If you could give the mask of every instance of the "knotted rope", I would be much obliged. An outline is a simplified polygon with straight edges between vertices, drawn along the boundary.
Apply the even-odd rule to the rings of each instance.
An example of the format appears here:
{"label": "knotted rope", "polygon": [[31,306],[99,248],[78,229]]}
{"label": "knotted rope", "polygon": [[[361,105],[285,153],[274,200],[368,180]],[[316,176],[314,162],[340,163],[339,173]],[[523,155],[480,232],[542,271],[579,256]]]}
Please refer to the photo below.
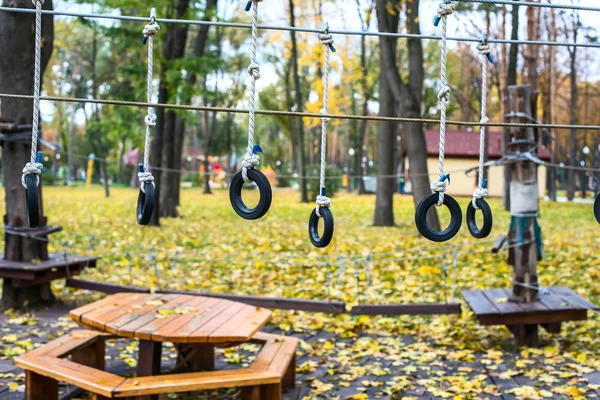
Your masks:
{"label": "knotted rope", "polygon": [[439,157],[439,165],[438,167],[440,180],[431,184],[431,190],[439,194],[437,206],[441,206],[444,201],[444,194],[447,188],[447,183],[445,178],[444,167],[445,139],[446,129],[446,123],[447,105],[449,101],[451,89],[447,84],[447,16],[452,14],[456,8],[455,4],[446,0],[440,4],[437,13],[437,17],[434,24],[436,27],[441,19],[442,24],[441,43],[441,76],[440,78],[442,87],[438,93],[438,97],[440,108],[440,134]]}
{"label": "knotted rope", "polygon": [[490,121],[487,115],[487,74],[488,76],[487,63],[488,60],[493,63],[493,59],[491,57],[491,52],[486,32],[481,43],[477,48],[480,54],[480,59],[482,67],[482,92],[481,109],[480,144],[479,169],[478,186],[473,195],[472,205],[476,210],[480,208],[477,205],[477,200],[486,198],[488,195],[488,191],[487,186],[484,180],[485,152],[485,140],[486,128],[484,124]]}
{"label": "knotted rope", "polygon": [[[149,159],[151,138],[152,128],[156,126],[157,121],[157,117],[152,107],[148,107],[148,113],[144,119],[146,126],[143,171],[138,172],[138,177],[140,181],[140,188],[143,193],[145,193],[145,183],[150,183],[154,186],[155,185],[153,176],[149,169]],[[151,12],[151,18],[149,23],[143,28],[144,41],[147,45],[148,51],[147,87],[147,95],[148,103],[152,103],[153,85],[153,39],[154,37],[160,29],[160,27],[156,21],[156,10],[153,8]]]}
{"label": "knotted rope", "polygon": [[[330,118],[322,117],[321,122],[322,133],[321,138],[321,158],[320,181],[320,186],[321,190],[316,199],[316,213],[318,217],[321,217],[320,212],[320,207],[331,207],[332,203],[330,198],[325,195],[326,152],[327,138],[327,124],[330,120]],[[323,80],[324,86],[323,103],[323,107],[320,112],[323,116],[328,113],[329,85],[330,55],[330,50],[336,51],[333,45],[334,41],[332,36],[329,32],[329,26],[328,22],[325,22],[322,33],[318,35],[320,43],[326,46],[325,49],[325,62]]]}
{"label": "knotted rope", "polygon": [[246,9],[248,12],[251,6],[253,12],[252,23],[252,44],[251,63],[248,68],[248,72],[251,78],[250,91],[249,123],[248,144],[248,149],[242,164],[242,177],[245,182],[250,181],[247,175],[247,170],[256,167],[260,164],[260,159],[254,148],[255,115],[256,111],[256,81],[261,78],[260,71],[260,67],[257,61],[258,33],[258,3],[263,0],[253,0],[248,2]]}
{"label": "knotted rope", "polygon": [[32,132],[31,155],[31,161],[22,169],[22,186],[27,189],[25,177],[29,175],[35,175],[38,187],[43,169],[43,164],[41,164],[37,152],[39,133],[40,99],[41,77],[41,54],[42,36],[41,32],[42,28],[42,12],[43,0],[33,0],[32,2],[35,6],[36,10],[35,15],[35,46],[34,69],[34,92],[33,111]]}

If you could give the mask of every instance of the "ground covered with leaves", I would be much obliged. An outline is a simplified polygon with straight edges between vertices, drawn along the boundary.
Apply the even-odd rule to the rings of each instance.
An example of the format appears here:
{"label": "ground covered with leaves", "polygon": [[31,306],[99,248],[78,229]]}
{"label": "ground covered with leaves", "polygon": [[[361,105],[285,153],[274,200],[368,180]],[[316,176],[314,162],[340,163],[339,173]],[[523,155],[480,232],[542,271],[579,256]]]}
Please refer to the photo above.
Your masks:
{"label": "ground covered with leaves", "polygon": [[[100,188],[44,188],[45,212],[51,224],[61,224],[65,231],[51,236],[50,250],[55,253],[92,254],[102,257],[96,269],[87,269],[83,275],[85,279],[153,288],[216,292],[345,301],[349,307],[359,304],[462,301],[462,315],[448,316],[363,317],[284,311],[276,311],[267,330],[301,337],[297,370],[297,389],[284,395],[286,399],[385,398],[528,398],[595,398],[600,392],[600,319],[593,313],[588,321],[563,324],[563,332],[553,335],[542,332],[542,346],[538,349],[514,348],[511,335],[504,327],[479,327],[460,297],[460,290],[511,286],[512,272],[506,261],[506,252],[493,256],[490,251],[493,241],[508,230],[509,217],[498,200],[491,200],[495,223],[491,240],[477,241],[469,236],[466,225],[451,244],[433,244],[419,237],[414,224],[414,208],[411,197],[397,197],[395,204],[395,228],[372,228],[374,197],[340,194],[334,198],[333,211],[336,227],[334,242],[325,250],[313,248],[308,238],[307,221],[314,204],[300,204],[295,192],[276,191],[270,213],[259,221],[243,221],[230,209],[227,191],[219,191],[209,197],[196,190],[183,190],[179,219],[163,219],[161,228],[141,227],[135,223],[136,191],[113,188],[111,198],[103,198]],[[592,205],[541,203],[545,256],[539,266],[540,284],[568,286],[597,304],[600,296],[597,224],[593,218]],[[0,375],[0,398],[23,398],[23,376],[10,359],[75,327],[65,316],[67,309],[99,298],[100,294],[68,289],[59,281],[53,286],[64,307],[37,313],[7,312],[2,315]],[[134,371],[137,343],[116,341],[109,347],[109,369]],[[219,367],[236,368],[248,363],[257,349],[248,346],[220,351]],[[235,391],[216,394],[198,394],[190,398],[236,398]],[[171,349],[165,352],[165,366],[173,356]],[[257,193],[245,192],[244,197],[255,197]],[[459,202],[466,208],[469,198]]]}

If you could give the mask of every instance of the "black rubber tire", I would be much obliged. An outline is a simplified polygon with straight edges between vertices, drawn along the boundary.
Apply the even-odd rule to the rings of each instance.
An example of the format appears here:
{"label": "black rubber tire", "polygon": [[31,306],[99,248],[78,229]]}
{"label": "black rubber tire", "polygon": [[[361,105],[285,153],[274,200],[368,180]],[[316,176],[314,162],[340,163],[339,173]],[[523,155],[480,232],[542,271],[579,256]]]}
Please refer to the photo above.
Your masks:
{"label": "black rubber tire", "polygon": [[477,199],[476,203],[483,215],[483,225],[480,229],[477,225],[475,216],[477,211],[470,200],[466,214],[466,220],[468,229],[471,234],[474,238],[480,239],[488,237],[491,232],[493,225],[493,218],[491,210],[487,202],[483,199]]}
{"label": "black rubber tire", "polygon": [[458,232],[462,224],[462,212],[458,203],[450,196],[446,194],[444,197],[444,204],[449,210],[451,214],[451,221],[448,227],[442,231],[435,231],[428,225],[426,217],[429,209],[437,204],[439,196],[436,192],[421,201],[418,206],[416,211],[415,218],[416,225],[421,235],[430,240],[436,242],[444,242],[453,238]]}
{"label": "black rubber tire", "polygon": [[255,220],[264,216],[269,210],[272,200],[272,190],[269,182],[266,176],[261,172],[254,169],[248,169],[248,177],[251,181],[255,182],[258,187],[260,196],[259,202],[255,208],[251,209],[246,206],[242,198],[242,189],[245,182],[243,180],[241,171],[236,174],[232,180],[230,186],[230,202],[235,212],[241,217],[247,220]]}
{"label": "black rubber tire", "polygon": [[320,207],[319,211],[324,222],[324,229],[323,236],[320,237],[318,228],[319,218],[316,212],[316,207],[312,212],[309,219],[308,229],[310,240],[313,245],[318,248],[323,248],[328,246],[333,238],[334,230],[334,219],[332,213],[328,207]]}
{"label": "black rubber tire", "polygon": [[137,208],[136,213],[137,221],[139,225],[149,225],[153,212],[155,201],[155,187],[149,182],[144,183],[145,194],[142,190],[140,190],[137,203]]}
{"label": "black rubber tire", "polygon": [[594,204],[594,214],[596,219],[600,224],[600,193],[599,193],[596,198]]}
{"label": "black rubber tire", "polygon": [[26,193],[26,201],[28,216],[28,224],[30,228],[37,228],[40,223],[40,218],[39,195],[37,181],[37,175],[25,175]]}

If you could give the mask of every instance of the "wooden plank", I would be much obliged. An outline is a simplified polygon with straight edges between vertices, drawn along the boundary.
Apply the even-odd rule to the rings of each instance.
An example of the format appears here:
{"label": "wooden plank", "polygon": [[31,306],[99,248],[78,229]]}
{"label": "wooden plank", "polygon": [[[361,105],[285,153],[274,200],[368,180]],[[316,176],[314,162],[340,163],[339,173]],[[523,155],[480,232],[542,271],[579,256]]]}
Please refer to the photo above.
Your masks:
{"label": "wooden plank", "polygon": [[100,292],[110,294],[115,294],[124,292],[133,293],[150,293],[150,289],[130,286],[118,285],[109,283],[95,282],[86,280],[76,279],[67,279],[66,285],[69,287],[80,289]]}
{"label": "wooden plank", "polygon": [[156,308],[153,312],[149,312],[139,317],[120,327],[117,332],[118,336],[127,337],[136,337],[136,331],[142,328],[149,323],[156,320],[158,316],[157,310],[166,307],[171,307],[171,304],[175,306],[179,305],[181,301],[185,301],[186,297],[179,295],[175,295],[174,297],[170,297],[171,300],[169,300],[164,304]]}
{"label": "wooden plank", "polygon": [[98,340],[104,340],[107,336],[102,333],[85,330],[75,330],[50,342],[49,343],[23,355],[22,357],[38,357],[45,356],[58,357],[60,358],[80,349],[88,346]]}
{"label": "wooden plank", "polygon": [[236,315],[248,305],[240,303],[233,303],[232,305],[224,310],[220,313],[209,320],[189,335],[189,343],[197,343],[208,342],[209,337],[213,332],[224,324],[226,324]]}
{"label": "wooden plank", "polygon": [[548,309],[554,311],[559,310],[588,309],[578,304],[572,303],[568,301],[564,298],[556,293],[550,292],[550,295],[541,295],[540,293],[539,299]]}
{"label": "wooden plank", "polygon": [[144,294],[127,294],[113,299],[113,301],[106,304],[101,307],[86,313],[81,316],[80,322],[85,326],[91,329],[104,330],[104,321],[102,320],[102,316],[115,310],[126,304],[133,302],[140,298]]}
{"label": "wooden plank", "polygon": [[510,294],[503,289],[488,289],[481,292],[490,302],[494,304],[501,314],[506,314],[519,313],[523,311],[520,304],[509,301]]}
{"label": "wooden plank", "polygon": [[269,366],[279,350],[282,345],[283,341],[276,341],[276,339],[271,339],[265,343],[263,347],[252,364],[249,368],[250,369],[266,370]]}
{"label": "wooden plank", "polygon": [[545,312],[531,313],[509,314],[483,315],[478,316],[479,322],[482,325],[510,325],[543,324],[570,321],[579,321],[587,319],[587,310],[565,310],[567,311]]}
{"label": "wooden plank", "polygon": [[55,268],[63,268],[67,262],[70,265],[90,263],[97,260],[99,257],[79,256],[67,256],[67,261],[65,262],[64,256],[54,254],[49,256],[50,260],[43,261],[38,263],[13,261],[4,259],[0,259],[0,274],[4,271],[14,270],[18,271],[23,270],[38,272],[51,270]]}
{"label": "wooden plank", "polygon": [[483,295],[483,291],[479,290],[465,290],[461,292],[461,293],[464,298],[475,315],[498,314],[500,312],[495,303],[491,302],[487,297]]}
{"label": "wooden plank", "polygon": [[[215,318],[227,309],[239,303],[235,303],[228,300],[218,299],[220,301],[215,305],[206,309],[206,312],[191,319],[186,325],[182,326],[176,334],[176,337],[172,337],[168,340],[181,340],[186,343],[190,343],[190,341],[190,337],[194,334],[194,332],[204,325],[210,322],[214,318]],[[204,342],[202,341],[193,341],[191,343],[200,342]]]}
{"label": "wooden plank", "polygon": [[600,310],[599,307],[592,303],[575,292],[572,289],[564,287],[555,286],[549,288],[550,292],[555,293],[559,295],[569,302],[569,303],[576,304],[584,308],[594,310]]}
{"label": "wooden plank", "polygon": [[105,324],[105,331],[114,334],[118,334],[119,329],[135,320],[144,316],[144,315],[153,313],[162,306],[150,302],[160,299],[161,301],[166,302],[173,300],[177,295],[153,295],[148,297],[142,305],[138,304],[130,306],[128,310],[123,314]]}
{"label": "wooden plank", "polygon": [[166,316],[162,315],[157,311],[164,310],[173,310],[180,307],[186,307],[189,303],[193,303],[196,299],[191,296],[181,295],[159,307],[154,313],[147,314],[153,318],[146,321],[146,323],[135,330],[134,337],[145,340],[151,340],[153,335],[159,328],[168,324],[173,320],[173,316]]}
{"label": "wooden plank", "polygon": [[419,303],[417,304],[391,304],[385,305],[381,304],[375,305],[360,305],[352,307],[350,314],[353,315],[436,315],[461,314],[461,305],[458,303]]}
{"label": "wooden plank", "polygon": [[249,340],[270,321],[272,313],[270,310],[258,308],[255,312],[238,327],[229,334],[227,340],[232,342],[247,341]]}
{"label": "wooden plank", "polygon": [[180,330],[194,318],[197,318],[208,312],[209,308],[213,307],[223,300],[211,298],[194,297],[192,301],[188,303],[186,307],[192,307],[197,308],[200,310],[189,312],[188,314],[175,316],[168,324],[161,327],[152,334],[152,340],[159,341],[167,341],[170,339],[180,338],[185,336],[181,335]]}
{"label": "wooden plank", "polygon": [[38,357],[33,361],[19,362],[18,366],[29,371],[32,371],[38,374],[75,385],[83,389],[110,397],[115,388],[125,381],[126,379],[109,373],[61,359],[49,357]]}
{"label": "wooden plank", "polygon": [[333,314],[342,314],[346,312],[346,303],[335,301],[326,301],[286,298],[279,298],[263,296],[256,296],[240,295],[219,293],[197,292],[191,292],[171,290],[163,290],[156,293],[183,294],[210,297],[225,299],[258,307],[273,309],[290,310],[328,313]]}
{"label": "wooden plank", "polygon": [[[210,343],[219,343],[227,342],[229,337],[235,334],[238,329],[243,328],[248,319],[257,313],[257,309],[253,306],[244,305],[242,309],[230,317],[227,321],[216,328],[209,334],[208,341]],[[242,337],[237,341],[248,341],[254,333],[260,329],[260,327],[254,330],[253,330],[251,335]],[[271,312],[268,312],[267,318],[269,317]],[[261,326],[269,320],[267,319],[261,325]]]}
{"label": "wooden plank", "polygon": [[[504,304],[513,304],[518,305],[521,310],[520,312],[546,312],[550,311],[544,303],[537,301],[526,303],[516,303],[508,301],[508,302]],[[504,295],[510,298],[511,292],[507,289],[503,289]],[[499,289],[491,289],[496,291]],[[486,291],[487,294],[490,291]]]}
{"label": "wooden plank", "polygon": [[139,296],[137,295],[132,297],[130,301],[124,301],[118,306],[106,313],[99,316],[95,318],[96,322],[102,325],[101,329],[106,332],[106,325],[112,321],[120,317],[128,315],[136,308],[133,307],[143,307],[143,305],[150,301],[162,301],[162,295],[147,295]]}
{"label": "wooden plank", "polygon": [[100,300],[86,305],[70,311],[69,316],[75,321],[80,321],[82,316],[87,313],[102,307],[108,304],[110,304],[116,299],[118,300],[129,295],[125,293],[121,293],[113,296],[106,297]]}
{"label": "wooden plank", "polygon": [[288,367],[295,356],[298,345],[298,339],[291,337],[284,337],[282,340],[281,346],[272,361],[268,368],[268,371],[275,372],[279,373],[282,378],[283,378],[287,371]]}
{"label": "wooden plank", "polygon": [[119,398],[145,395],[152,394],[159,394],[178,393],[203,390],[272,384],[276,384],[280,382],[280,378],[278,374],[269,372],[260,372],[244,370],[230,370],[228,371],[217,371],[148,377],[131,378],[126,380],[115,390],[114,397]]}

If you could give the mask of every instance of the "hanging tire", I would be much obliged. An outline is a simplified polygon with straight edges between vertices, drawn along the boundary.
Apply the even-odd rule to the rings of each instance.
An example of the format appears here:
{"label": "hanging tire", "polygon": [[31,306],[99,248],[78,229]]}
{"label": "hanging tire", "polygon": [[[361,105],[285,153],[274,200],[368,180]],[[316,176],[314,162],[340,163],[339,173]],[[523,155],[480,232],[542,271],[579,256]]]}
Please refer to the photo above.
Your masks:
{"label": "hanging tire", "polygon": [[481,211],[483,215],[483,224],[481,228],[477,227],[476,217],[475,217],[477,209],[473,206],[472,201],[469,203],[466,214],[466,220],[469,231],[473,237],[479,239],[488,237],[491,232],[493,225],[493,218],[491,210],[487,202],[483,199],[476,199],[477,206]]}
{"label": "hanging tire", "polygon": [[443,204],[449,209],[451,216],[451,220],[449,225],[444,231],[436,231],[428,225],[427,218],[428,211],[437,204],[439,197],[439,193],[434,193],[421,201],[417,208],[415,216],[415,223],[421,235],[430,240],[436,242],[444,242],[453,238],[459,232],[462,222],[462,212],[458,203],[450,195],[445,195]]}
{"label": "hanging tire", "polygon": [[40,210],[38,184],[38,177],[35,175],[26,175],[24,180],[26,185],[26,201],[28,216],[28,224],[30,228],[37,228],[40,223]]}
{"label": "hanging tire", "polygon": [[[331,210],[327,207],[320,207],[319,212],[321,215],[320,219],[316,212],[316,207],[311,214],[309,220],[308,228],[310,240],[313,245],[318,248],[323,248],[328,246],[332,239],[334,231],[334,219]],[[321,218],[323,219],[324,227],[324,231],[322,236],[319,236],[318,224]]]}
{"label": "hanging tire", "polygon": [[230,202],[235,212],[241,217],[247,220],[255,220],[261,218],[269,211],[272,200],[272,191],[270,183],[263,173],[254,169],[248,169],[247,174],[248,178],[257,185],[260,195],[259,202],[255,208],[250,208],[245,205],[242,198],[242,189],[245,182],[244,182],[241,171],[234,176],[230,185]]}
{"label": "hanging tire", "polygon": [[138,224],[141,225],[148,225],[150,222],[153,213],[155,200],[155,187],[152,183],[146,182],[142,184],[144,184],[144,191],[140,190],[138,198],[136,215]]}

